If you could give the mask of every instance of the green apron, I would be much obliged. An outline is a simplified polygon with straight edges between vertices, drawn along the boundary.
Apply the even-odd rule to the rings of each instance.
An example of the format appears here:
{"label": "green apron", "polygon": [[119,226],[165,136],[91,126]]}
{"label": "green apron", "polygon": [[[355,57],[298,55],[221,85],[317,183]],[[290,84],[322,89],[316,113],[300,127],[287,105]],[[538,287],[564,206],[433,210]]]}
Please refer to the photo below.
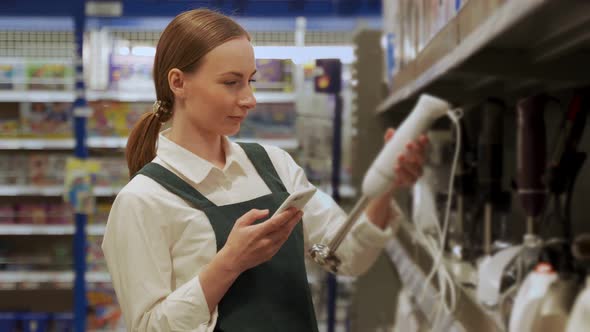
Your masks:
{"label": "green apron", "polygon": [[[318,330],[304,262],[304,248],[303,225],[299,223],[283,246],[271,260],[242,273],[229,289],[218,305],[219,315],[215,332],[317,332]],[[150,163],[138,172],[153,179],[171,192],[181,197],[188,203],[205,213],[209,220],[216,236],[217,252],[224,246],[236,220],[252,209],[269,209],[271,215],[289,195],[264,148],[256,143],[239,143],[272,193],[248,201],[221,206],[217,206],[194,188],[173,173],[157,163]]]}

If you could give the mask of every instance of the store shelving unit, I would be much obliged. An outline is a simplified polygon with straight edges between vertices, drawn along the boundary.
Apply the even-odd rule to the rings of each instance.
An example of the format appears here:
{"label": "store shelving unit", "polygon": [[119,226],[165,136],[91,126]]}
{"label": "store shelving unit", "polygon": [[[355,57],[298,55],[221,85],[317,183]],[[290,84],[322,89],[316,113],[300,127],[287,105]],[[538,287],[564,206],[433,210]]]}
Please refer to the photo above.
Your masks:
{"label": "store shelving unit", "polygon": [[563,89],[587,83],[590,66],[585,59],[583,50],[589,47],[590,16],[590,2],[576,1],[565,4],[559,1],[543,0],[530,0],[524,1],[506,0],[502,1],[468,1],[452,20],[433,38],[411,63],[402,68],[395,76],[391,94],[376,108],[378,113],[409,109],[421,92],[428,92],[461,105],[472,103],[490,95],[516,96],[531,91]]}
{"label": "store shelving unit", "polygon": [[[76,94],[72,91],[44,91],[8,90],[0,91],[0,102],[19,102],[23,101],[32,102],[73,102]],[[155,99],[155,92],[151,91],[146,92],[116,91],[94,91],[92,90],[87,92],[87,97],[89,101],[104,100],[111,100],[127,102],[153,102]],[[255,95],[258,103],[283,102],[295,102],[295,94],[284,92],[256,92]]]}
{"label": "store shelving unit", "polygon": [[[590,65],[587,60],[587,52],[590,48],[590,3],[582,1],[567,2],[544,0],[530,0],[478,1],[470,0],[426,45],[413,60],[401,68],[394,76],[392,90],[376,108],[377,117],[397,119],[411,110],[420,94],[427,93],[449,100],[453,105],[469,109],[488,97],[498,96],[512,103],[518,98],[543,91],[556,93],[589,84]],[[426,286],[425,296],[415,304],[427,318],[433,312],[432,300],[441,296],[433,285],[424,285],[424,277],[432,265],[432,259],[416,240],[411,227],[402,227],[397,238],[389,243],[386,252],[400,274],[404,286],[414,294],[421,294]],[[464,287],[455,274],[458,291],[457,309],[453,313],[443,312],[445,325],[441,330],[462,331],[504,331],[504,323],[496,310],[490,310],[477,301],[472,287]],[[469,264],[463,272],[472,275],[478,272]],[[452,272],[455,263],[449,258],[445,263]]]}
{"label": "store shelving unit", "polygon": [[[28,150],[43,150],[48,151],[59,150],[57,151],[73,149],[75,143],[73,139],[62,139],[24,138],[6,138],[0,140],[0,150],[13,150],[17,151]],[[87,144],[90,149],[124,149],[128,140],[123,137],[91,137],[87,139]],[[289,151],[296,150],[299,146],[296,139],[262,139],[238,138],[232,140],[243,142],[257,142],[261,144],[273,145]]]}
{"label": "store shelving unit", "polygon": [[[12,224],[14,225],[5,224],[0,226],[0,235],[18,235],[22,236],[27,235],[73,235],[75,230],[73,225],[34,225]],[[101,224],[97,224],[95,225],[88,225],[86,230],[88,235],[93,236],[99,236],[104,235],[106,225]]]}
{"label": "store shelving unit", "polygon": [[[2,271],[0,274],[0,282],[7,283],[35,283],[39,284],[48,283],[72,283],[74,279],[74,273],[71,271],[38,271],[34,272],[28,271]],[[107,283],[111,281],[110,276],[107,272],[87,272],[85,276],[88,283]]]}
{"label": "store shelving unit", "polygon": [[[21,185],[0,185],[0,197],[20,197],[24,196],[43,197],[59,197],[63,196],[64,192],[63,186],[43,186]],[[112,197],[117,195],[121,188],[104,186],[98,186],[94,188],[94,195],[97,197]]]}

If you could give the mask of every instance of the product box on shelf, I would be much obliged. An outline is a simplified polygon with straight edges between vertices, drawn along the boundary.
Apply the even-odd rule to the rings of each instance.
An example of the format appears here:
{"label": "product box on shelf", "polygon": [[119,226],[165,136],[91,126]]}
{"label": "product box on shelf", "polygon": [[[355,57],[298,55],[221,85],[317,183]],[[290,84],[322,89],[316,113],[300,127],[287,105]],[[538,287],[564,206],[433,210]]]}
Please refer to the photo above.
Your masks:
{"label": "product box on shelf", "polygon": [[95,211],[93,214],[89,215],[88,223],[91,224],[106,224],[110,210],[112,205],[111,203],[97,202],[95,209]]}
{"label": "product box on shelf", "polygon": [[14,138],[18,136],[20,132],[20,121],[18,117],[8,118],[4,118],[0,116],[0,137],[5,137]]}
{"label": "product box on shelf", "polygon": [[8,58],[2,57],[0,60],[0,90],[20,90],[24,89],[25,85],[24,86],[25,79],[24,62],[22,58]]}
{"label": "product box on shelf", "polygon": [[0,207],[0,224],[14,224],[16,220],[16,212],[13,205],[11,204],[1,204]]}
{"label": "product box on shelf", "polygon": [[113,54],[110,59],[109,78],[110,76],[109,89],[111,90],[124,91],[151,91],[154,89],[152,72],[154,57],[146,55],[137,55],[129,54],[125,55],[117,54]]}
{"label": "product box on shelf", "polygon": [[35,224],[39,225],[48,224],[72,224],[73,209],[68,204],[62,203],[21,203],[19,204],[4,204],[0,205],[0,224]]}
{"label": "product box on shelf", "polygon": [[38,225],[47,224],[47,208],[46,204],[32,203],[24,203],[16,205],[16,219],[17,223],[22,224],[34,224]]}
{"label": "product box on shelf", "polygon": [[256,64],[257,72],[255,76],[256,83],[253,85],[257,91],[276,91],[289,92],[293,90],[292,75],[292,70],[293,64],[291,60],[275,59],[257,59]]}
{"label": "product box on shelf", "polygon": [[147,103],[136,103],[103,100],[88,103],[93,110],[93,114],[88,123],[88,130],[89,136],[118,137],[124,137],[128,136],[130,131],[133,126],[139,119],[142,114],[151,110],[151,104]]}
{"label": "product box on shelf", "polygon": [[111,157],[109,158],[106,157],[98,159],[100,164],[100,168],[96,176],[96,186],[115,187],[123,187],[127,183],[129,179],[127,166],[126,161],[122,158]]}
{"label": "product box on shelf", "polygon": [[31,59],[26,61],[26,73],[27,89],[34,90],[72,90],[74,87],[74,77],[72,64],[65,61],[59,61],[46,59],[40,60],[35,60]]}
{"label": "product box on shelf", "polygon": [[28,156],[20,154],[12,155],[14,154],[0,154],[0,186],[5,185],[22,185],[28,183]]}
{"label": "product box on shelf", "polygon": [[72,107],[71,103],[65,102],[23,102],[20,107],[21,133],[23,136],[55,138],[60,137],[70,137],[72,133],[71,111]]}
{"label": "product box on shelf", "polygon": [[28,156],[28,183],[37,186],[54,186],[63,184],[65,169],[65,164],[67,155],[63,154],[34,153]]}
{"label": "product box on shelf", "polygon": [[20,104],[15,102],[5,102],[0,104],[0,137],[14,138],[20,135]]}
{"label": "product box on shelf", "polygon": [[123,326],[122,313],[118,304],[114,290],[110,284],[100,284],[94,283],[88,287],[87,296],[89,308],[87,319],[87,331],[117,331]]}
{"label": "product box on shelf", "polygon": [[294,103],[265,103],[263,104],[258,104],[255,110],[250,113],[242,125],[239,135],[239,137],[275,139],[289,139],[295,137],[295,126],[296,112]]}
{"label": "product box on shelf", "polygon": [[418,52],[418,25],[417,20],[419,19],[418,14],[418,5],[416,1],[402,1],[400,9],[402,14],[401,35],[401,49],[400,64],[403,68],[405,66],[415,59]]}
{"label": "product box on shelf", "polygon": [[88,271],[107,271],[106,263],[103,252],[101,247],[102,241],[102,236],[88,236],[87,241],[87,253],[86,257]]}
{"label": "product box on shelf", "polygon": [[49,224],[72,224],[73,220],[72,219],[74,212],[72,208],[69,204],[61,203],[57,204],[47,204],[47,215],[46,222]]}

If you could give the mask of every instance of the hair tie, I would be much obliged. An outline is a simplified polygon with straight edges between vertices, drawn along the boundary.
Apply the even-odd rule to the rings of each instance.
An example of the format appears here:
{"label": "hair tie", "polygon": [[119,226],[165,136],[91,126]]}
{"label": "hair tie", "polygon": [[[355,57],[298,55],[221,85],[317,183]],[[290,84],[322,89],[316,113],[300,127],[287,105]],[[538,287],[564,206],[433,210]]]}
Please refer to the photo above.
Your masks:
{"label": "hair tie", "polygon": [[171,118],[172,114],[172,110],[169,103],[165,101],[159,100],[158,100],[154,102],[152,109],[155,116],[160,119],[161,122],[166,122]]}

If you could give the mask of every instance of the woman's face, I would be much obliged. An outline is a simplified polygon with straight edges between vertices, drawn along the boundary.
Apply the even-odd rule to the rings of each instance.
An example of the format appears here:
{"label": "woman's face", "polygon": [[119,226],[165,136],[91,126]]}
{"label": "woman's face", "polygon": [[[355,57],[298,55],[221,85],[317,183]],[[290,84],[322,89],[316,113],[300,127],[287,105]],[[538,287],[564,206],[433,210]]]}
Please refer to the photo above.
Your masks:
{"label": "woman's face", "polygon": [[215,134],[231,136],[239,132],[241,124],[250,110],[257,104],[251,88],[252,78],[256,71],[256,66],[253,48],[249,40],[245,37],[231,40],[215,48],[203,57],[202,62],[196,71],[185,76],[184,99],[188,120],[200,130],[204,130]]}

